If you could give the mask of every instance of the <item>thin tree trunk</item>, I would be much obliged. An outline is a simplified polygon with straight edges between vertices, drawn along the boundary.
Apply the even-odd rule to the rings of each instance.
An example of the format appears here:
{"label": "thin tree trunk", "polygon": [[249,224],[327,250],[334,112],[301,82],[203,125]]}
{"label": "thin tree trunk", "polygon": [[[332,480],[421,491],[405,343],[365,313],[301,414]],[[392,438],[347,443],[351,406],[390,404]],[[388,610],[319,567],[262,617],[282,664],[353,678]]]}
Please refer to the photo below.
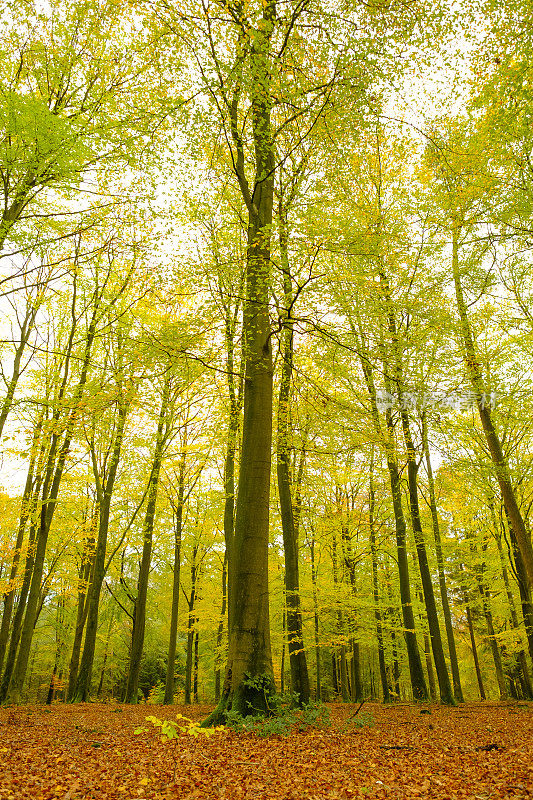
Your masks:
{"label": "thin tree trunk", "polygon": [[[130,397],[126,393],[119,402],[118,411],[118,417],[107,476],[103,484],[101,483],[96,462],[96,454],[92,447],[93,465],[100,513],[93,576],[87,599],[87,615],[85,639],[74,695],[75,702],[85,702],[89,699],[98,625],[99,604],[102,585],[105,575],[105,559],[112,498],[119,464],[126,420],[130,402]],[[124,387],[119,387],[122,393]]]}
{"label": "thin tree trunk", "polygon": [[112,607],[107,631],[105,643],[99,682],[96,695],[99,699],[102,693],[105,673],[109,650],[111,636],[114,620],[114,607]]}
{"label": "thin tree trunk", "polygon": [[[42,491],[42,502],[39,527],[37,532],[35,558],[17,658],[13,671],[8,692],[8,699],[14,703],[18,703],[25,679],[35,624],[37,619],[47,541],[59,495],[59,491],[67,458],[74,433],[80,403],[88,376],[93,341],[96,331],[98,303],[95,303],[87,334],[79,379],[70,404],[71,409],[68,419],[64,439],[55,464],[56,453],[59,443],[59,433],[53,433]],[[58,423],[61,412],[61,403],[65,391],[76,323],[75,313],[76,295],[74,291],[72,305],[72,324],[65,362],[64,377],[58,400],[58,408],[53,420]]]}
{"label": "thin tree trunk", "polygon": [[452,677],[455,698],[457,702],[464,702],[460,678],[454,633],[446,583],[442,545],[435,494],[435,488],[428,441],[425,414],[422,415],[422,438],[428,478],[429,496],[439,578],[439,585],[449,652]]}
{"label": "thin tree trunk", "polygon": [[98,508],[96,507],[91,526],[91,534],[86,540],[83,553],[79,576],[77,610],[75,629],[70,662],[67,693],[67,701],[71,701],[74,695],[84,630],[88,607],[86,601],[92,572],[94,567],[95,553],[95,540],[94,536],[97,520]]}
{"label": "thin tree trunk", "polygon": [[[491,518],[501,566],[502,575],[508,601],[512,627],[514,631],[519,631],[520,627],[514,599],[511,588],[508,571],[501,540],[501,534],[497,522],[496,515],[493,504],[489,502],[489,509],[491,513]],[[523,649],[520,649],[516,655],[522,694],[525,699],[533,699],[533,693],[526,655]]]}
{"label": "thin tree trunk", "polygon": [[185,433],[184,446],[180,461],[177,503],[173,506],[174,518],[174,556],[172,590],[172,602],[169,645],[165,686],[164,704],[172,704],[174,697],[174,678],[177,636],[179,605],[180,577],[181,551],[183,516],[186,456],[186,435]]}
{"label": "thin tree trunk", "polygon": [[158,423],[153,461],[149,481],[146,512],[143,527],[143,548],[138,579],[134,621],[133,625],[128,678],[125,700],[126,703],[137,703],[137,699],[140,669],[143,650],[146,618],[146,608],[153,538],[153,533],[158,492],[160,471],[163,458],[163,452],[168,432],[167,412],[170,394],[171,376],[168,372],[163,389],[161,405],[158,419]]}
{"label": "thin tree trunk", "polygon": [[[400,416],[407,457],[407,470],[410,513],[421,579],[433,654],[439,687],[441,703],[455,704],[444,654],[440,629],[427,553],[420,515],[417,484],[418,464],[410,427],[410,419],[404,399],[404,389],[402,359],[394,309],[392,303],[389,284],[384,269],[380,267],[380,284],[386,309],[388,333],[390,335],[394,361],[393,367],[394,371],[393,378],[396,387],[401,410]],[[385,370],[387,365],[384,358]]]}
{"label": "thin tree trunk", "polygon": [[318,606],[317,583],[317,571],[315,555],[315,540],[313,531],[310,548],[311,562],[311,571],[313,598],[314,635],[316,684],[315,688],[316,696],[316,702],[320,702],[321,698],[321,662],[319,634],[319,621]]}
{"label": "thin tree trunk", "polygon": [[479,661],[473,625],[472,615],[469,603],[466,599],[466,593],[465,595],[465,600],[467,620],[474,662],[480,697],[481,700],[485,700],[486,698]]}
{"label": "thin tree trunk", "polygon": [[185,696],[184,701],[186,705],[190,705],[192,698],[193,651],[196,618],[195,615],[195,604],[197,592],[198,568],[197,562],[198,546],[196,543],[193,547],[191,566],[191,592],[188,599],[187,640],[185,674]]}
{"label": "thin tree trunk", "polygon": [[227,553],[225,553],[222,569],[222,602],[221,613],[217,631],[216,649],[215,658],[215,701],[219,702],[221,691],[221,670],[224,662],[223,651],[224,620],[226,616],[227,594]]}
{"label": "thin tree trunk", "polygon": [[[286,605],[286,620],[291,678],[291,690],[297,698],[296,703],[301,706],[308,704],[310,699],[310,688],[306,655],[304,646],[299,583],[299,562],[297,529],[294,518],[294,503],[290,464],[291,455],[290,432],[290,400],[293,363],[293,328],[291,320],[286,320],[282,344],[282,363],[278,404],[277,427],[277,479],[281,516],[285,564],[284,574]],[[280,230],[281,250],[283,254],[285,302],[288,309],[292,300],[292,290],[287,257],[287,232],[283,213],[280,208]]]}
{"label": "thin tree trunk", "polygon": [[194,703],[197,704],[199,703],[198,692],[198,683],[199,661],[199,631],[197,628],[195,632],[194,643],[194,660],[193,683],[193,695]]}
{"label": "thin tree trunk", "polygon": [[[490,605],[488,592],[483,575],[485,564],[483,561],[479,568],[475,566],[474,571],[477,586],[482,602],[482,606],[487,628],[487,635],[494,663],[497,681],[501,700],[507,699],[507,691],[501,659],[500,651],[496,637]],[[470,547],[475,559],[476,553],[473,541],[470,539]]]}
{"label": "thin tree trunk", "polygon": [[30,455],[29,467],[22,499],[20,518],[7,591],[4,595],[4,607],[0,629],[0,671],[2,667],[8,640],[15,595],[15,585],[27,523],[31,516],[32,510],[32,499],[34,491],[34,475],[38,454],[43,422],[43,417],[41,413],[34,431]]}
{"label": "thin tree trunk", "polygon": [[383,430],[380,420],[377,402],[377,396],[370,360],[361,331],[353,328],[357,341],[362,369],[370,400],[372,417],[376,433],[385,450],[389,475],[395,525],[397,556],[404,634],[407,650],[412,691],[415,700],[426,700],[428,695],[416,636],[414,615],[412,604],[407,553],[406,526],[402,503],[400,475],[396,459],[394,441],[394,425],[390,406],[386,410],[386,426]]}
{"label": "thin tree trunk", "polygon": [[374,449],[372,447],[370,463],[369,492],[369,521],[370,543],[372,566],[372,585],[374,612],[378,650],[378,658],[383,698],[383,702],[390,702],[390,695],[386,668],[382,621],[380,605],[377,556],[375,522],[375,501],[374,478]]}

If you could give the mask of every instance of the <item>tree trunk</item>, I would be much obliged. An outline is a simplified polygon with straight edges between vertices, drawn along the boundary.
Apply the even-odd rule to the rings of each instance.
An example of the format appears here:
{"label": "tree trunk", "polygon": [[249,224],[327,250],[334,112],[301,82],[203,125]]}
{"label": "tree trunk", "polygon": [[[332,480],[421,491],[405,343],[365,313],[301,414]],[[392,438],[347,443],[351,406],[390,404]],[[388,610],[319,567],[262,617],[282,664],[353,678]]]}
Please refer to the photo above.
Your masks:
{"label": "tree trunk", "polygon": [[486,698],[479,661],[473,626],[472,615],[470,605],[465,600],[466,606],[467,622],[468,626],[474,662],[479,691],[481,700],[485,700]]}
{"label": "tree trunk", "polygon": [[313,531],[310,549],[311,559],[311,572],[313,595],[314,638],[315,652],[315,660],[316,682],[315,690],[316,696],[316,702],[321,702],[321,662],[320,651],[319,628],[318,598],[317,591],[317,571],[315,555],[315,540]]}
{"label": "tree trunk", "polygon": [[442,545],[436,502],[434,481],[431,463],[425,414],[422,415],[422,438],[428,478],[429,496],[433,530],[435,543],[440,593],[450,658],[450,662],[455,700],[462,703],[464,701],[460,678],[454,633],[446,583]]}
{"label": "tree trunk", "polygon": [[186,438],[180,461],[177,503],[173,505],[174,519],[174,533],[175,537],[172,591],[172,601],[169,644],[164,699],[164,704],[172,704],[174,699],[174,678],[178,623],[180,578],[181,551],[183,516],[186,456]]}
{"label": "tree trunk", "polygon": [[137,703],[139,678],[144,642],[146,615],[146,608],[155,516],[158,492],[160,471],[163,458],[163,452],[168,432],[167,412],[170,394],[171,376],[169,371],[164,384],[160,411],[159,413],[154,455],[149,481],[146,512],[143,527],[143,548],[139,573],[130,654],[129,672],[125,699],[125,703]]}
{"label": "tree trunk", "polygon": [[[487,628],[487,636],[493,658],[498,686],[501,700],[507,699],[507,691],[503,669],[501,660],[501,656],[494,628],[492,614],[489,602],[489,597],[483,574],[485,565],[484,560],[479,567],[475,566],[474,571],[477,586],[482,602],[482,606]],[[476,559],[476,550],[473,542],[470,538],[470,545],[471,551]],[[484,545],[483,550],[485,549],[486,545]]]}
{"label": "tree trunk", "polygon": [[9,578],[8,588],[4,596],[4,607],[0,629],[0,671],[3,664],[9,633],[15,595],[15,581],[17,576],[26,525],[32,514],[32,499],[34,492],[34,476],[40,441],[43,421],[43,417],[41,413],[34,431],[30,455],[29,467],[22,499],[20,517],[17,535]]}
{"label": "tree trunk", "polygon": [[105,643],[99,682],[96,694],[96,698],[100,698],[102,693],[104,681],[106,667],[109,650],[110,641],[114,620],[114,608],[112,607],[107,631]]}
{"label": "tree trunk", "polygon": [[246,296],[243,317],[244,357],[245,369],[242,450],[238,484],[233,551],[231,556],[233,576],[230,582],[230,613],[232,617],[226,674],[220,704],[204,724],[224,719],[224,711],[229,708],[242,714],[271,713],[270,697],[275,690],[271,654],[268,584],[269,497],[270,485],[272,428],[272,370],[271,333],[269,317],[271,260],[270,251],[275,161],[270,125],[271,109],[270,64],[271,36],[275,18],[274,0],[265,0],[261,22],[248,35],[250,68],[252,76],[252,124],[255,149],[255,181],[253,191],[249,188],[244,172],[245,158],[239,132],[236,106],[232,118],[232,132],[237,149],[235,168],[248,213],[248,242],[246,276]]}
{"label": "tree trunk", "polygon": [[184,701],[186,705],[190,705],[192,698],[193,650],[196,617],[195,616],[195,604],[197,591],[198,569],[197,563],[198,545],[193,545],[191,568],[191,592],[188,601],[187,638],[185,675],[185,696]]}
{"label": "tree trunk", "polygon": [[452,263],[458,312],[460,319],[464,350],[464,360],[475,394],[480,419],[499,485],[504,504],[512,526],[523,561],[530,592],[533,588],[533,549],[530,536],[519,508],[511,478],[507,458],[504,453],[491,414],[481,366],[478,359],[474,340],[471,329],[461,283],[459,263],[459,244],[460,224],[454,223],[452,231]]}
{"label": "tree trunk", "polygon": [[385,451],[389,475],[394,517],[397,548],[397,556],[404,634],[407,650],[412,691],[415,700],[427,700],[427,691],[421,659],[416,637],[415,625],[410,586],[406,536],[406,526],[402,503],[400,475],[396,459],[394,441],[394,424],[390,407],[386,408],[386,428],[382,429],[377,402],[377,398],[370,358],[361,331],[351,328],[356,337],[362,369],[370,400],[372,417],[376,433]]}
{"label": "tree trunk", "polygon": [[[59,433],[53,433],[42,490],[42,502],[39,525],[36,540],[35,558],[17,658],[13,671],[7,697],[11,702],[18,703],[25,679],[33,634],[38,613],[45,556],[49,532],[58,500],[60,487],[67,458],[74,433],[75,425],[79,411],[79,406],[87,379],[93,342],[96,330],[98,303],[94,308],[87,334],[79,379],[70,403],[71,410],[67,421],[64,439],[55,464],[57,450],[59,443]],[[75,312],[76,296],[74,291],[72,305],[72,313],[73,319],[65,361],[64,376],[58,400],[58,409],[54,415],[54,421],[58,424],[61,413],[61,402],[65,391],[76,323]]]}
{"label": "tree trunk", "polygon": [[95,540],[94,536],[98,510],[96,506],[91,527],[91,534],[87,539],[85,543],[79,575],[77,611],[75,629],[70,662],[67,693],[67,701],[71,701],[74,695],[82,643],[88,607],[86,601],[92,572],[94,567],[95,549]]}
{"label": "tree trunk", "polygon": [[383,702],[390,702],[390,695],[386,668],[382,621],[380,604],[376,541],[375,520],[375,501],[374,478],[374,449],[372,448],[370,463],[369,496],[369,522],[370,544],[372,563],[372,586],[374,610],[374,615],[376,623],[376,633],[378,649],[378,658],[383,698]]}
{"label": "tree trunk", "polygon": [[198,692],[198,683],[199,661],[199,631],[197,628],[195,632],[194,643],[194,659],[193,682],[193,695],[194,703],[197,704],[199,703]]}
{"label": "tree trunk", "polygon": [[224,557],[222,569],[222,602],[221,613],[217,631],[216,649],[215,658],[215,701],[219,702],[221,693],[221,670],[224,662],[223,651],[224,620],[226,615],[227,595],[227,551]]}
{"label": "tree trunk", "polygon": [[[501,534],[497,522],[496,515],[493,504],[489,502],[489,506],[494,534],[498,550],[504,584],[508,601],[512,627],[517,633],[520,629],[514,598],[511,589],[508,571],[501,540]],[[518,670],[518,675],[522,690],[522,694],[525,699],[533,699],[533,693],[526,655],[522,648],[516,653]]]}
{"label": "tree trunk", "polygon": [[[427,553],[420,515],[417,484],[418,464],[410,427],[410,419],[404,397],[404,387],[402,358],[395,315],[388,280],[383,268],[380,268],[380,284],[386,311],[388,332],[390,336],[393,356],[393,380],[396,386],[400,409],[400,416],[407,457],[407,470],[410,513],[422,584],[424,600],[429,627],[432,649],[439,686],[441,703],[455,705],[446,664]],[[387,372],[387,363],[384,355],[384,367]]]}
{"label": "tree trunk", "polygon": [[[277,478],[283,536],[285,567],[284,574],[286,605],[286,620],[292,692],[297,698],[296,702],[300,706],[308,704],[310,699],[310,688],[303,634],[300,600],[298,539],[294,516],[294,500],[290,466],[291,456],[290,431],[290,400],[293,363],[293,322],[287,319],[283,330],[282,349],[282,360],[277,419]],[[285,302],[288,309],[293,301],[290,275],[288,271],[286,225],[282,211],[280,210],[280,230],[281,250],[283,254]]]}
{"label": "tree trunk", "polygon": [[[73,699],[77,702],[85,702],[89,699],[98,625],[99,604],[102,584],[105,576],[105,559],[112,498],[118,469],[124,433],[125,423],[130,402],[130,397],[126,394],[119,400],[118,411],[118,417],[107,476],[103,484],[101,483],[96,462],[96,455],[93,448],[93,467],[97,489],[97,493],[100,513],[93,576],[87,599],[87,616],[85,640]],[[122,393],[124,387],[119,387]]]}

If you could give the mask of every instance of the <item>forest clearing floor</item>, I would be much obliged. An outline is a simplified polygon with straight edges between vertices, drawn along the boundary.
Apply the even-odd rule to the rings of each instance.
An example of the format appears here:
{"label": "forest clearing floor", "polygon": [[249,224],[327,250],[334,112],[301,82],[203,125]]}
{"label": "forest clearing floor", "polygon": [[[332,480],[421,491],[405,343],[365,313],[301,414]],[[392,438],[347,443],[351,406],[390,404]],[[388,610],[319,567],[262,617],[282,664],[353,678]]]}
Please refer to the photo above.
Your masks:
{"label": "forest clearing floor", "polygon": [[212,707],[195,707],[101,704],[26,706],[0,709],[0,800],[83,800],[322,800],[361,798],[418,798],[486,800],[493,798],[533,798],[533,703],[492,703],[466,704],[453,709],[431,705],[398,704],[387,706],[368,702],[364,707],[366,724],[359,728],[345,724],[358,706],[328,703],[332,726],[324,730],[311,729],[285,737],[258,738],[254,733],[217,732],[209,738],[184,735],[166,744],[151,734],[133,735],[148,714],[172,721],[178,713],[201,720]]}

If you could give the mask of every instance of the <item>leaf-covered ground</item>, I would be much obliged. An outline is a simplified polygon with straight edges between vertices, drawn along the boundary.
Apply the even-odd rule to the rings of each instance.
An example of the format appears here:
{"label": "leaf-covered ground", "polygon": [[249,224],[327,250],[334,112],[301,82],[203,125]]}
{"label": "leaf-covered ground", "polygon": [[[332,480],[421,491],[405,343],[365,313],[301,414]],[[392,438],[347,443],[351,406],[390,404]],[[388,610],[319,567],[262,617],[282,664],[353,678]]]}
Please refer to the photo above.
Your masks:
{"label": "leaf-covered ground", "polygon": [[0,800],[48,800],[53,797],[68,800],[198,799],[233,800],[304,800],[328,798],[473,798],[533,798],[533,704],[491,704],[467,705],[452,709],[402,704],[388,707],[367,703],[362,711],[373,716],[375,724],[359,728],[343,724],[354,712],[355,706],[330,705],[332,726],[327,730],[310,730],[287,737],[257,738],[255,734],[218,733],[208,739],[184,736],[165,745],[151,735],[134,736],[134,730],[150,714],[170,719],[180,712],[197,719],[206,714],[207,707],[188,708],[139,706],[133,707],[104,704],[37,706],[0,709]]}

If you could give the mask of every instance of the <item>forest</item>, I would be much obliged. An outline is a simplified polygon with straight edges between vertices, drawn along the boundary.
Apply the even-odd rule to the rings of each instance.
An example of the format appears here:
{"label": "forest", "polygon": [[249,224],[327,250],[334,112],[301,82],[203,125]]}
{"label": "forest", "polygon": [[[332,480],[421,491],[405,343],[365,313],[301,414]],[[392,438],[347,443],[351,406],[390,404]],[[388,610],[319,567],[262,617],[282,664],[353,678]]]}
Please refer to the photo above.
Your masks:
{"label": "forest", "polygon": [[[369,749],[410,750],[441,721],[481,759],[514,747],[512,763],[527,769],[533,690],[533,372],[533,4],[509,0],[80,0],[3,0],[0,24],[0,333],[0,745],[7,760],[38,729],[53,748],[66,728],[72,741],[100,708],[94,732],[120,737],[115,749],[156,748],[151,728],[167,743],[167,783],[177,785],[178,738],[191,765],[212,764],[229,744],[254,749],[231,768],[253,776],[263,735],[274,750],[286,733],[319,737],[312,746],[348,759],[337,738],[356,732]],[[429,783],[402,795],[397,777],[330,789],[237,788],[213,795],[195,784],[168,795],[144,782],[110,788],[64,785],[0,783],[0,798],[201,797],[529,797],[533,776],[530,772],[474,795]],[[456,728],[471,708],[473,728]],[[402,713],[414,739],[397,727]]]}

